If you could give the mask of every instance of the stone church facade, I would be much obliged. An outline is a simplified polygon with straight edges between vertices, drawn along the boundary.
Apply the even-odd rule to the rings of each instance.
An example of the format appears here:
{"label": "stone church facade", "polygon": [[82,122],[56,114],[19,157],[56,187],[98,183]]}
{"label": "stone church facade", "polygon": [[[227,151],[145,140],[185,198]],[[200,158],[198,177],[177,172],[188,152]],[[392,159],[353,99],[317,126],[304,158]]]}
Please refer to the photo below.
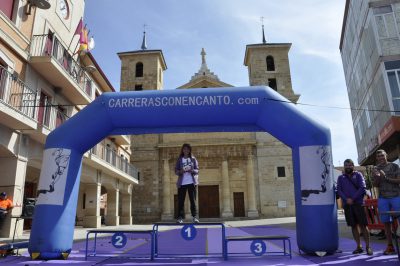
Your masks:
{"label": "stone church facade", "polygon": [[[132,195],[133,221],[137,223],[145,222],[168,221],[175,219],[177,210],[177,199],[176,176],[174,172],[175,163],[183,143],[191,143],[194,156],[198,159],[200,169],[197,201],[200,220],[224,219],[241,219],[295,216],[292,157],[291,149],[269,134],[262,132],[240,133],[194,133],[131,135],[131,161],[140,171],[139,185],[133,187]],[[293,102],[297,102],[299,96],[294,93],[292,88],[288,54],[291,44],[287,43],[265,43],[246,45],[244,63],[248,68],[250,86],[268,85]],[[161,50],[149,50],[142,44],[142,50],[118,53],[121,60],[121,91],[134,90],[161,90],[163,86],[163,74],[167,67]],[[188,82],[176,89],[196,89],[233,86],[219,80],[218,76],[208,69],[204,48],[201,53],[202,60],[200,69]],[[188,199],[185,204],[186,213],[190,215]]]}

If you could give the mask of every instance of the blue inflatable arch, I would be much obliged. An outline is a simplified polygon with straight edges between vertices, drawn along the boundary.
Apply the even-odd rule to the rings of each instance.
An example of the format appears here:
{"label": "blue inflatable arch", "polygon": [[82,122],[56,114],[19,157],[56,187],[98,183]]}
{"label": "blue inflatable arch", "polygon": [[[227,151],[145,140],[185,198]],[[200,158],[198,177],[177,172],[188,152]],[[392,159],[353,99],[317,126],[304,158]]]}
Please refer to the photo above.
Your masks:
{"label": "blue inflatable arch", "polygon": [[[83,154],[107,136],[114,135],[202,132],[248,132],[263,131],[269,133],[292,148],[296,216],[297,242],[300,249],[307,253],[313,253],[318,251],[333,252],[338,249],[338,236],[337,217],[333,185],[330,130],[300,112],[281,95],[267,87],[237,87],[235,88],[223,88],[105,93],[50,134],[46,140],[43,162],[38,189],[38,195],[29,244],[29,251],[32,258],[51,259],[67,257],[72,248],[75,219]],[[187,119],[182,119],[182,112]]]}

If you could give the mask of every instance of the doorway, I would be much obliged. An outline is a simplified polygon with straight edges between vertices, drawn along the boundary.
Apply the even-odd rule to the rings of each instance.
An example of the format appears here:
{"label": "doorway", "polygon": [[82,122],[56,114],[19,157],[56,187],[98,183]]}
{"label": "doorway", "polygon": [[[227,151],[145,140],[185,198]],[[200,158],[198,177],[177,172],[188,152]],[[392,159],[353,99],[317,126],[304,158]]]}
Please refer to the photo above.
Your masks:
{"label": "doorway", "polygon": [[245,213],[244,198],[244,192],[235,192],[233,193],[234,205],[234,217],[245,217]]}
{"label": "doorway", "polygon": [[50,120],[50,97],[44,93],[42,91],[40,94],[39,104],[38,117],[38,123],[41,125],[49,126]]}
{"label": "doorway", "polygon": [[198,199],[199,209],[199,218],[219,218],[220,216],[219,192],[219,186],[217,185],[210,185],[208,186],[199,186],[198,189],[198,193],[199,201]]}

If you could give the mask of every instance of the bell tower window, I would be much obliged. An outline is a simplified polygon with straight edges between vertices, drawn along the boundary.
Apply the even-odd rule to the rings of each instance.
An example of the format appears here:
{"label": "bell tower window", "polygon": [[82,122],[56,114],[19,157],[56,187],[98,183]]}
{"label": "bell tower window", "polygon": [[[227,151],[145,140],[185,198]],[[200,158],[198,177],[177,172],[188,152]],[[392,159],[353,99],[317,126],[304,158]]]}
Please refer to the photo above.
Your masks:
{"label": "bell tower window", "polygon": [[277,82],[275,78],[272,78],[268,79],[268,86],[275,90],[276,92],[277,90]]}
{"label": "bell tower window", "polygon": [[136,65],[136,68],[135,77],[143,77],[143,64],[142,62],[138,62]]}
{"label": "bell tower window", "polygon": [[274,59],[273,57],[269,55],[269,56],[266,57],[267,71],[275,71],[275,66]]}

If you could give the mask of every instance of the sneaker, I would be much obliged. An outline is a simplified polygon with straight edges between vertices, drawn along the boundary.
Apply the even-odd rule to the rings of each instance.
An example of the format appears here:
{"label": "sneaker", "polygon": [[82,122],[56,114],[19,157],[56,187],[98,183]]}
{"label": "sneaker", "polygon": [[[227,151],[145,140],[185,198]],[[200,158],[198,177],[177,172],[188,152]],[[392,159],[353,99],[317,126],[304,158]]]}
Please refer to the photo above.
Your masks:
{"label": "sneaker", "polygon": [[183,219],[182,218],[178,218],[177,221],[177,223],[182,224],[183,223]]}
{"label": "sneaker", "polygon": [[195,217],[193,217],[193,223],[199,223],[199,219],[198,219]]}
{"label": "sneaker", "polygon": [[388,245],[386,249],[383,254],[386,255],[392,255],[396,253],[393,246],[392,245]]}
{"label": "sneaker", "polygon": [[372,256],[373,254],[373,252],[371,248],[369,247],[367,247],[366,250],[367,255]]}
{"label": "sneaker", "polygon": [[364,250],[360,247],[359,247],[353,251],[352,254],[360,254],[364,252]]}

